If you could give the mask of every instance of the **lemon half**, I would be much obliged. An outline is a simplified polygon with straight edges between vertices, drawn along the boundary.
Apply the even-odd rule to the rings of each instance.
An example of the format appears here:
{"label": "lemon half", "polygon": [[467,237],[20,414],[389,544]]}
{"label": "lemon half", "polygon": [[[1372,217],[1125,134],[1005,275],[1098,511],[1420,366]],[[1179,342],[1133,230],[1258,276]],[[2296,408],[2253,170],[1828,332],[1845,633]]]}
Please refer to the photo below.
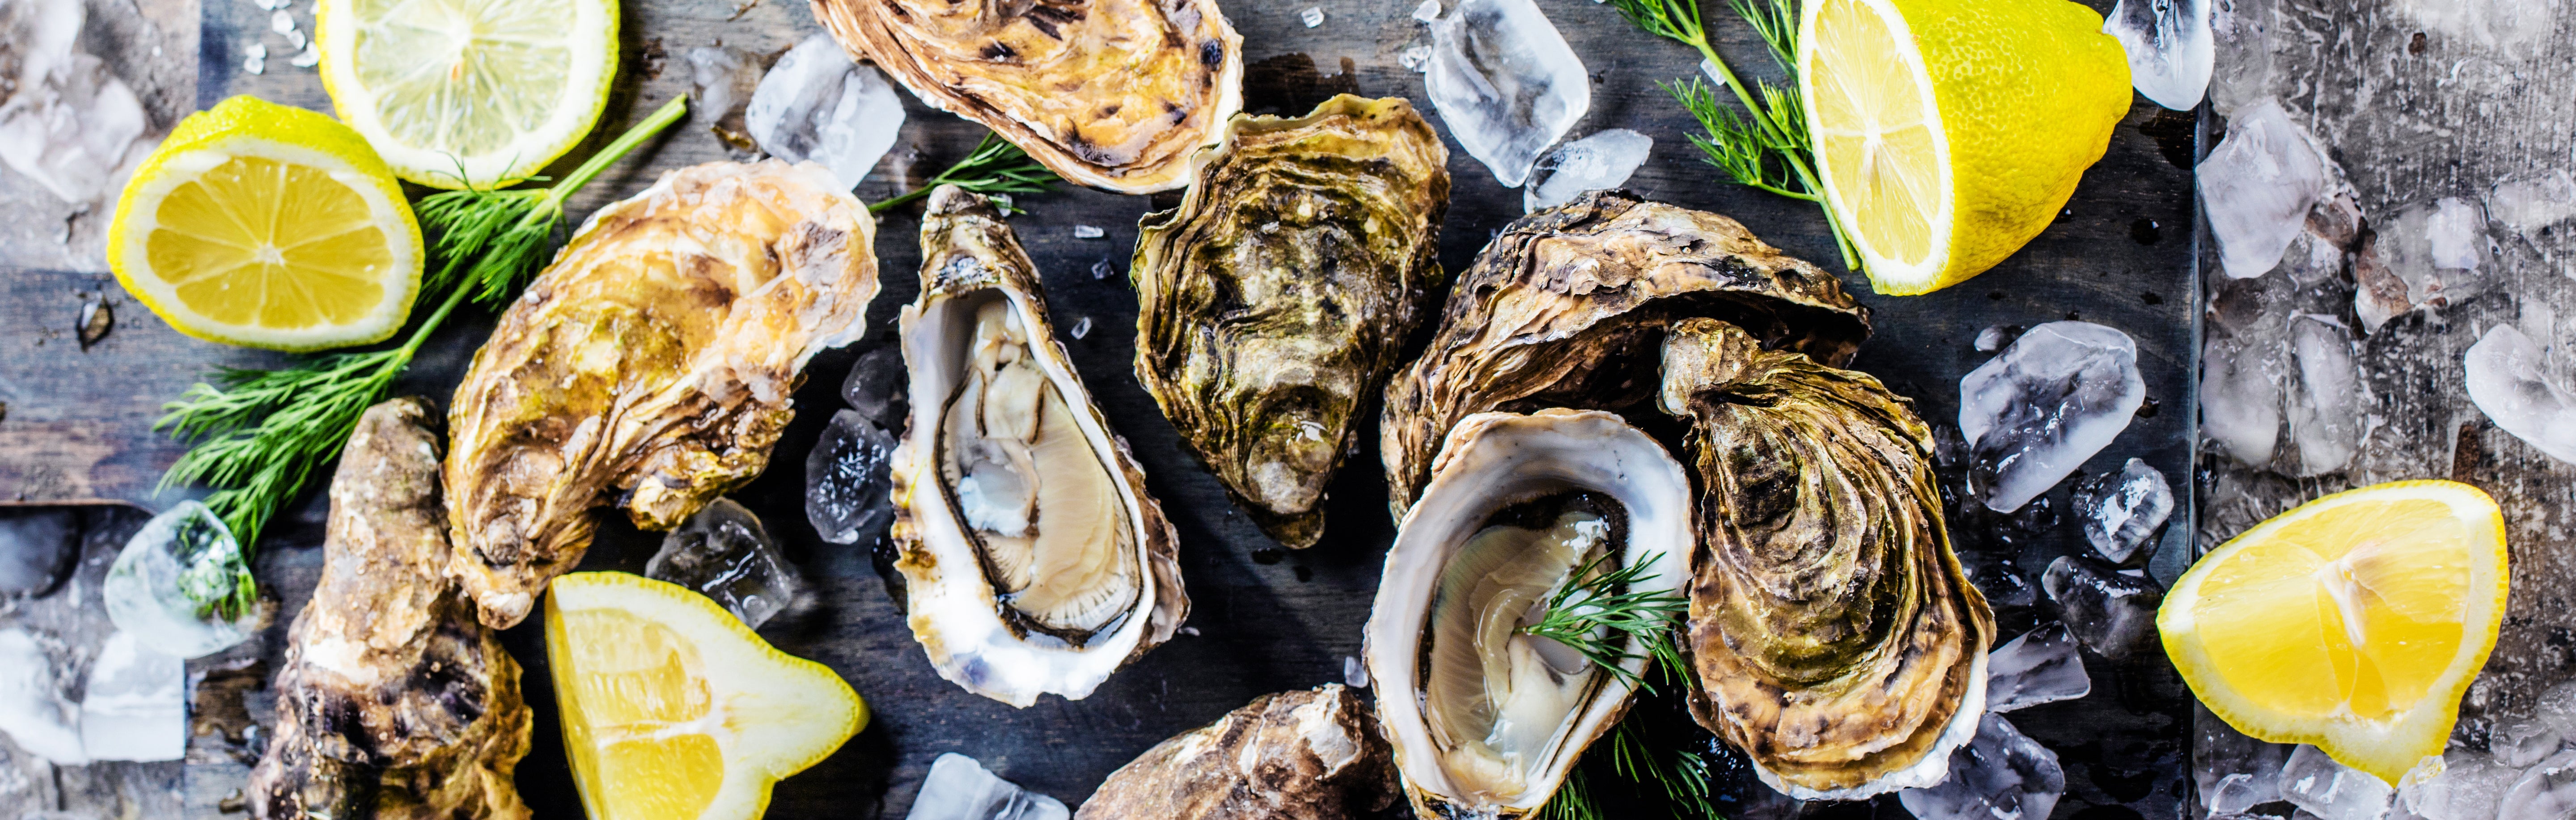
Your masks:
{"label": "lemon half", "polygon": [[2395,783],[2426,756],[2442,754],[2456,720],[2459,701],[2495,645],[2507,597],[2507,554],[2501,510],[2486,493],[2463,483],[2426,480],[2393,482],[2335,494],[2299,506],[2249,530],[2199,560],[2172,588],[2156,618],[2167,653],[2195,693],[2213,712],[2244,733],[2271,742],[2313,744],[2346,765]]}
{"label": "lemon half", "polygon": [[315,14],[321,77],[341,119],[363,134],[402,179],[440,188],[495,187],[525,179],[572,148],[590,131],[605,107],[617,60],[618,6],[609,0],[318,0]]}

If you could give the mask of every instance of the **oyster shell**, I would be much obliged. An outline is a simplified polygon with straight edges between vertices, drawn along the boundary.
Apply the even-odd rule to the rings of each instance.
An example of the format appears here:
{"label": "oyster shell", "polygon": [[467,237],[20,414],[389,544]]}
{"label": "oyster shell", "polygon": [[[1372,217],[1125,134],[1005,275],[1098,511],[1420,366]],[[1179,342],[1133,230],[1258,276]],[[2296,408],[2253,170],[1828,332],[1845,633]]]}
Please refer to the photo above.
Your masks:
{"label": "oyster shell", "polygon": [[1079,700],[1129,660],[1168,639],[1187,615],[1172,532],[1123,439],[1111,430],[1055,338],[1033,263],[984,198],[944,185],[932,194],[922,230],[922,295],[901,313],[900,335],[909,379],[909,427],[892,460],[897,568],[905,578],[909,625],[942,676],[976,693],[1026,708],[1044,691]]}
{"label": "oyster shell", "polygon": [[1387,388],[1380,451],[1388,478],[1390,513],[1400,519],[1430,474],[1432,457],[1451,427],[1472,414],[1493,410],[1519,411],[1558,406],[1627,411],[1647,403],[1658,383],[1652,369],[1666,326],[1684,316],[1714,316],[1743,326],[1773,346],[1807,353],[1830,363],[1846,362],[1868,333],[1867,312],[1852,301],[1834,275],[1762,243],[1731,218],[1638,199],[1625,191],[1599,191],[1516,220],[1491,242],[1452,287],[1436,336],[1423,356],[1399,373]]}
{"label": "oyster shell", "polygon": [[1111,774],[1074,816],[1076,820],[1340,820],[1368,816],[1391,807],[1396,797],[1396,781],[1389,748],[1365,702],[1338,683],[1312,689],[1264,695],[1207,726],[1169,738]]}
{"label": "oyster shell", "polygon": [[[1549,409],[1533,415],[1485,413],[1468,417],[1448,436],[1420,502],[1409,511],[1390,550],[1365,636],[1364,659],[1379,688],[1378,713],[1416,813],[1425,818],[1529,816],[1546,804],[1586,746],[1610,729],[1627,708],[1633,688],[1561,643],[1515,630],[1545,614],[1548,599],[1592,558],[1611,557],[1596,572],[1646,564],[1653,571],[1624,592],[1675,590],[1684,582],[1693,541],[1690,481],[1681,467],[1655,441],[1607,412]],[[1640,651],[1621,665],[1640,674],[1647,661]]]}
{"label": "oyster shell", "polygon": [[1015,3],[948,0],[811,0],[812,13],[852,55],[880,66],[927,104],[984,124],[1068,180],[1129,195],[1172,189],[1187,183],[1189,152],[1215,141],[1219,130],[1241,107],[1241,41],[1213,0],[1041,0]]}
{"label": "oyster shell", "polygon": [[1748,753],[1765,783],[1800,799],[1846,799],[1941,782],[1952,750],[1972,738],[1984,708],[1987,650],[1994,631],[1991,611],[1952,553],[1930,464],[1931,433],[1909,404],[1868,375],[1825,366],[1802,354],[1766,349],[1754,335],[1725,322],[1691,318],[1676,325],[1665,345],[1661,408],[1690,422],[1689,449],[1703,488],[1697,525],[1704,538],[1691,583],[1687,644],[1706,699],[1691,704],[1699,723]]}
{"label": "oyster shell", "polygon": [[550,579],[578,564],[594,532],[593,506],[622,505],[637,528],[662,531],[678,526],[710,500],[758,476],[792,413],[790,397],[810,356],[858,338],[877,285],[871,214],[821,165],[712,163],[669,171],[642,193],[598,210],[503,315],[457,389],[450,410],[451,451],[443,469],[455,553],[450,570],[479,605],[483,622],[502,629],[520,622]]}
{"label": "oyster shell", "polygon": [[1196,182],[1176,209],[1145,216],[1132,273],[1140,301],[1136,373],[1179,432],[1268,533],[1289,547],[1309,547],[1322,533],[1325,486],[1351,444],[1355,414],[1384,385],[1441,279],[1436,242],[1448,199],[1447,152],[1432,129],[1404,99],[1340,95],[1300,118],[1238,117],[1228,125],[1221,143],[1196,156]]}

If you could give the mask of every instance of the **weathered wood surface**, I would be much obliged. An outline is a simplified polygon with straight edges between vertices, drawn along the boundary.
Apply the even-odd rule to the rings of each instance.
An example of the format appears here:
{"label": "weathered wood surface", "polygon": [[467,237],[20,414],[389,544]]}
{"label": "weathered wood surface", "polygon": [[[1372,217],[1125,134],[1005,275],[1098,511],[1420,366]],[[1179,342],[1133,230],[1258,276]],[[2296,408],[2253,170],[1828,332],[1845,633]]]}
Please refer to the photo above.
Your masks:
{"label": "weathered wood surface", "polygon": [[[1033,212],[1012,221],[1040,265],[1060,331],[1090,317],[1093,332],[1064,342],[1114,425],[1129,438],[1180,533],[1195,632],[1155,651],[1078,703],[1049,698],[1023,711],[970,695],[936,677],[906,630],[866,547],[823,544],[803,522],[801,466],[858,351],[890,340],[894,312],[915,294],[917,208],[884,214],[877,250],[885,278],[865,342],[817,357],[769,473],[735,496],[763,516],[822,594],[812,607],[777,618],[762,633],[787,651],[831,665],[870,701],[876,722],[835,757],[778,787],[773,817],[901,817],[933,756],[953,750],[979,758],[1003,776],[1076,804],[1111,770],[1153,744],[1265,693],[1343,679],[1390,539],[1371,424],[1334,486],[1329,529],[1320,547],[1283,553],[1230,504],[1131,377],[1135,300],[1124,281],[1137,217],[1174,199],[1063,191],[1021,199]],[[1957,378],[1987,358],[1971,341],[1987,325],[2026,326],[2079,315],[2136,337],[2153,408],[2083,470],[2089,476],[2138,456],[2179,479],[2191,464],[2196,295],[2190,222],[2194,118],[2138,102],[2057,223],[1997,270],[1937,295],[1877,298],[1856,275],[1846,282],[1874,312],[1878,332],[1855,363],[1914,401],[1927,420],[1955,427]],[[159,508],[186,494],[152,495],[152,482],[181,448],[148,430],[160,407],[213,365],[266,366],[275,356],[183,339],[114,288],[95,261],[14,261],[0,284],[0,398],[12,407],[0,426],[0,500],[116,499]],[[1628,185],[1648,197],[1736,216],[1767,241],[1833,268],[1834,251],[1815,208],[1730,186],[1688,146],[1689,121],[1652,83],[1694,74],[1695,54],[1634,32],[1608,7],[1581,0],[1540,0],[1595,76],[1593,109],[1572,135],[1625,126],[1655,138],[1654,158]],[[2071,787],[2055,816],[2107,820],[2177,817],[2184,799],[2185,693],[2160,660],[2118,665],[2094,656],[2095,696],[2016,713],[2016,723],[2064,757]],[[1419,76],[1398,66],[1396,55],[1423,35],[1407,4],[1374,0],[1226,4],[1246,43],[1248,111],[1298,114],[1335,91],[1406,96],[1431,113]],[[655,0],[627,5],[617,97],[581,156],[689,85],[688,49],[719,44],[770,57],[820,29],[794,0]],[[287,65],[285,42],[249,0],[205,0],[197,106],[240,92],[329,111],[315,75]],[[1963,552],[1997,602],[2003,638],[2055,617],[2037,582],[2050,559],[2085,549],[2073,521],[1953,521]],[[282,614],[261,642],[191,668],[247,683],[275,669],[285,622],[302,605],[320,568],[322,499],[311,493],[271,530],[258,567]],[[540,735],[518,778],[540,817],[579,816],[559,745],[538,630],[525,626],[504,636],[523,663]],[[909,118],[897,149],[857,193],[881,199],[962,155],[982,130],[907,98]],[[1454,196],[1442,242],[1443,265],[1460,271],[1522,201],[1452,143]],[[641,188],[655,172],[727,156],[701,122],[692,122],[620,164],[574,202],[575,216]],[[443,400],[491,323],[470,315],[436,338],[399,389]],[[199,737],[187,781],[188,817],[212,816],[248,770],[213,737]],[[583,568],[639,571],[659,539],[611,521]],[[117,331],[85,353],[68,338],[79,290],[102,292],[119,308]],[[1776,77],[1750,33],[1730,20],[1715,25],[1741,70]],[[2169,580],[2186,560],[2186,528],[2174,527],[2162,546],[2134,559]],[[268,720],[265,691],[217,687],[256,724]],[[240,73],[242,48],[259,41],[271,51],[264,75]],[[1903,815],[1885,799],[1827,809],[1838,816]],[[1303,28],[1296,14],[1311,3],[1327,13],[1321,28]],[[1779,816],[1779,804],[1736,809],[1739,818]],[[1073,239],[1075,224],[1105,228],[1105,239]],[[1119,274],[1095,281],[1089,270],[1105,259]],[[292,12],[309,31],[309,6]],[[2064,486],[2048,509],[2065,510]]]}

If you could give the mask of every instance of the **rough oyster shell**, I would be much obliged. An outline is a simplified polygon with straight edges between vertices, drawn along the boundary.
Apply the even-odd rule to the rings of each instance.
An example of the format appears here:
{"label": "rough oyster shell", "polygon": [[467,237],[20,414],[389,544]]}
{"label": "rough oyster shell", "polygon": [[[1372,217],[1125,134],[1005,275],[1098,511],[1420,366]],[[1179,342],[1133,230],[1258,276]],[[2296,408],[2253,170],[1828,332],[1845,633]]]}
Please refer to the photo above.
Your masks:
{"label": "rough oyster shell", "polygon": [[1218,144],[1194,158],[1196,182],[1176,209],[1145,216],[1131,274],[1140,299],[1136,373],[1180,433],[1267,532],[1288,547],[1309,547],[1322,533],[1324,487],[1350,447],[1355,414],[1389,377],[1430,296],[1442,284],[1436,242],[1448,199],[1447,152],[1432,129],[1404,99],[1340,95],[1300,118],[1236,117]]}
{"label": "rough oyster shell", "polygon": [[1264,695],[1207,726],[1169,738],[1111,774],[1075,815],[1076,820],[1345,820],[1385,810],[1394,803],[1397,783],[1389,749],[1372,714],[1359,697],[1338,683],[1312,689]]}
{"label": "rough oyster shell", "polygon": [[[1189,608],[1175,559],[1176,535],[1146,488],[1141,468],[1100,413],[1055,337],[1033,263],[985,198],[945,185],[932,194],[922,230],[922,295],[900,314],[902,347],[909,376],[910,423],[891,463],[898,569],[905,577],[909,625],[942,676],[978,694],[1026,708],[1045,692],[1082,699],[1116,669],[1170,638]],[[952,424],[991,424],[996,415],[950,411],[984,399],[1003,377],[984,381],[976,348],[999,315],[1026,335],[1012,345],[1039,406],[1023,456],[1049,463],[1009,475],[1027,479],[1016,524],[1032,541],[1065,531],[1101,534],[1112,552],[1046,552],[1063,541],[1024,545],[995,533],[999,491],[963,489],[988,474],[968,472],[954,480],[964,440],[980,444],[1016,434],[985,430],[961,440]],[[1065,483],[1094,490],[1054,507],[1042,476],[1062,465]],[[1049,449],[1043,432],[1074,431],[1080,443]],[[1073,571],[1051,556],[1072,555]]]}
{"label": "rough oyster shell", "polygon": [[1241,42],[1214,0],[1043,0],[1021,3],[938,0],[811,0],[813,14],[852,55],[885,69],[927,104],[984,124],[1068,180],[1124,194],[1176,189],[1187,182],[1189,153],[1216,140],[1217,131],[1241,108]]}
{"label": "rough oyster shell", "polygon": [[1748,753],[1765,783],[1801,799],[1846,799],[1941,782],[1952,750],[1972,738],[1985,701],[1986,659],[1994,628],[1987,602],[1965,577],[1949,543],[1930,463],[1931,433],[1909,404],[1868,375],[1829,367],[1797,353],[1764,349],[1758,338],[1722,321],[1692,318],[1676,325],[1665,345],[1661,408],[1690,421],[1689,448],[1703,487],[1698,522],[1703,540],[1690,590],[1688,647],[1706,699],[1691,704],[1699,723]]}
{"label": "rough oyster shell", "polygon": [[[1549,409],[1532,415],[1481,413],[1462,421],[1444,442],[1432,479],[1406,516],[1388,556],[1366,631],[1363,657],[1379,688],[1378,713],[1415,810],[1422,817],[1516,818],[1532,815],[1548,802],[1584,749],[1613,726],[1624,713],[1634,692],[1631,685],[1581,662],[1587,689],[1537,753],[1537,760],[1518,771],[1518,793],[1476,789],[1448,763],[1456,746],[1440,740],[1431,681],[1438,645],[1426,646],[1447,570],[1498,512],[1514,505],[1573,490],[1609,496],[1624,509],[1625,544],[1614,546],[1620,567],[1648,563],[1655,572],[1625,591],[1677,590],[1684,581],[1693,540],[1690,482],[1682,467],[1655,441],[1608,412]],[[1640,674],[1648,660],[1640,653],[1621,665]]]}
{"label": "rough oyster shell", "polygon": [[1488,245],[1452,288],[1436,337],[1422,357],[1397,375],[1386,391],[1380,450],[1388,478],[1390,513],[1400,519],[1430,474],[1432,457],[1452,425],[1477,412],[1560,406],[1627,411],[1650,399],[1657,381],[1651,369],[1666,326],[1684,316],[1714,316],[1743,326],[1772,346],[1807,353],[1829,363],[1845,363],[1868,333],[1867,312],[1849,298],[1834,275],[1762,243],[1731,218],[1638,199],[1623,191],[1599,191],[1516,220]]}

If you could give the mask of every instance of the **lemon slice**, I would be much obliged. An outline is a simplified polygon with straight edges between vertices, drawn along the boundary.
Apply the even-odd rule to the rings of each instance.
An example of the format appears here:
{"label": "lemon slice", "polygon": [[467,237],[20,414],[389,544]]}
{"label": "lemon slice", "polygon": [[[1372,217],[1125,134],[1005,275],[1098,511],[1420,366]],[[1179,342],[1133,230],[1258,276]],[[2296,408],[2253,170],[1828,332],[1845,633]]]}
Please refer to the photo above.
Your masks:
{"label": "lemon slice", "polygon": [[1876,291],[1894,296],[1926,293],[1964,280],[1997,265],[2046,227],[2071,195],[2084,170],[2104,154],[2112,130],[2130,106],[2129,73],[2123,49],[2092,10],[2064,0],[1813,0],[1803,4],[1796,62],[1816,162],[1829,212],[1858,250]]}
{"label": "lemon slice", "polygon": [[2442,753],[2456,720],[2459,701],[2495,645],[2507,595],[2507,555],[2501,511],[2488,495],[2463,483],[2427,480],[2386,483],[2327,496],[2290,510],[2244,533],[2199,560],[2172,588],[2156,618],[2168,654],[2196,694],[2216,714],[2248,735],[2272,742],[2313,744],[2344,764],[2395,783],[2424,757]]}
{"label": "lemon slice", "polygon": [[547,649],[567,751],[588,817],[594,820],[747,820],[762,815],[775,782],[823,760],[865,725],[866,704],[829,668],[776,651],[709,598],[675,585],[624,573],[592,572],[560,575],[550,585],[545,622]]}
{"label": "lemon slice", "polygon": [[395,178],[358,134],[328,116],[239,95],[186,118],[136,170],[119,199],[108,234],[107,260],[125,289],[180,332],[212,341],[287,351],[305,351],[383,341],[403,325],[418,289],[424,256],[420,230]]}
{"label": "lemon slice", "polygon": [[321,77],[340,117],[367,138],[399,176],[412,182],[440,188],[494,187],[525,179],[573,147],[591,129],[605,106],[617,59],[618,6],[610,0],[318,0],[315,25]]}

